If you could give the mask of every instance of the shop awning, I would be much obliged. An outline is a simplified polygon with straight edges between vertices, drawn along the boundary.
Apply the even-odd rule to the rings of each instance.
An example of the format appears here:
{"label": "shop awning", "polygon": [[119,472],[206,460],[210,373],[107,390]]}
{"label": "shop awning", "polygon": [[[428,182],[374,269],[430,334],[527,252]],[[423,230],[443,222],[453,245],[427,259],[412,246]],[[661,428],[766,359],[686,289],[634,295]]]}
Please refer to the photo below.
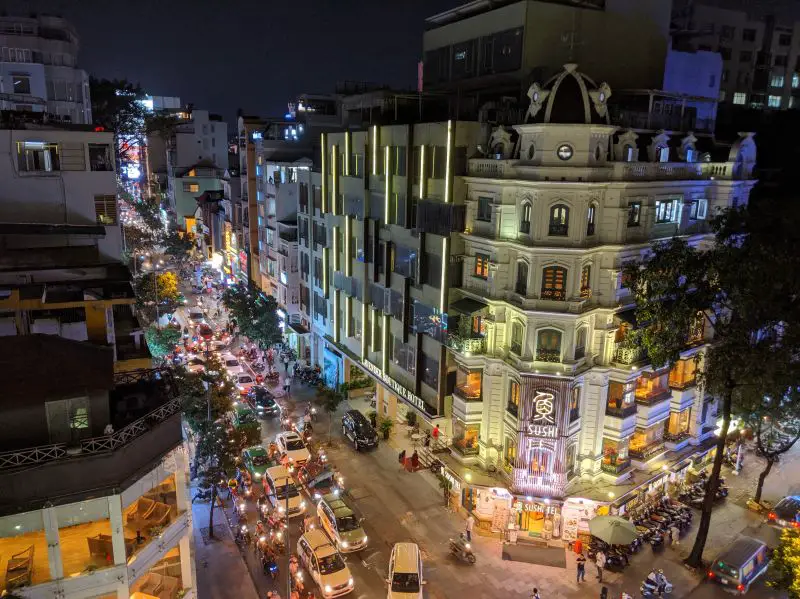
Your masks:
{"label": "shop awning", "polygon": [[288,323],[288,327],[298,335],[305,335],[310,333],[310,330],[298,323]]}
{"label": "shop awning", "polygon": [[450,309],[465,314],[472,314],[489,307],[486,303],[470,298],[464,298],[460,299],[450,305]]}

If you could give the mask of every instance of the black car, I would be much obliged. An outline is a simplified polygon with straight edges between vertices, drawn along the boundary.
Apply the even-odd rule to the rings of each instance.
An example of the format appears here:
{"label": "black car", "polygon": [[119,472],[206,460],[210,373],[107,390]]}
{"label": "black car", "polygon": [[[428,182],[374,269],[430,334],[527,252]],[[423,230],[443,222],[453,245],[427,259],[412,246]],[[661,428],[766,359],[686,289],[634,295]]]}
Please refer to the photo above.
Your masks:
{"label": "black car", "polygon": [[277,417],[281,415],[281,407],[276,401],[272,393],[262,386],[254,385],[249,390],[247,394],[247,399],[260,418]]}
{"label": "black car", "polygon": [[353,444],[355,449],[376,447],[378,443],[378,435],[366,417],[359,410],[350,410],[342,417],[342,429],[343,435],[349,439]]}
{"label": "black car", "polygon": [[768,514],[768,519],[771,524],[775,524],[782,528],[794,527],[795,528],[800,528],[800,496],[787,496],[779,501]]}

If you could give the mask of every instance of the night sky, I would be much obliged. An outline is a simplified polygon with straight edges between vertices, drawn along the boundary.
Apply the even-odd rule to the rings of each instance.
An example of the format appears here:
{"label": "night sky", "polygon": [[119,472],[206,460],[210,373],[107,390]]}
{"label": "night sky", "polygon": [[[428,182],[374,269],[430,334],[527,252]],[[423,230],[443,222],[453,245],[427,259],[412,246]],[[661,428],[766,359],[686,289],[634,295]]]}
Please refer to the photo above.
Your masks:
{"label": "night sky", "polygon": [[424,18],[461,4],[465,0],[303,0],[297,1],[243,0],[0,0],[0,11],[24,15],[34,11],[60,15],[73,22],[81,38],[79,65],[94,77],[123,78],[139,82],[150,95],[180,96],[182,102],[219,113],[232,124],[237,109],[263,116],[284,114],[287,103],[300,93],[332,93],[336,82],[347,80],[378,82],[408,89],[416,86],[416,65],[421,56]]}

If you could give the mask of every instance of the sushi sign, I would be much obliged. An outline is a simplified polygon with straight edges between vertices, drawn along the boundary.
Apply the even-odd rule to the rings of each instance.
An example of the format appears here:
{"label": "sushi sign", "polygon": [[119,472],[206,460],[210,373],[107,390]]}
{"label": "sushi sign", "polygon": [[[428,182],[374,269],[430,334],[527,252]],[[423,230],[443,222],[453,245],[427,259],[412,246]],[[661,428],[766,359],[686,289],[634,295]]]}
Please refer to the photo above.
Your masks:
{"label": "sushi sign", "polygon": [[553,438],[557,438],[557,430],[555,416],[555,398],[552,393],[541,391],[537,391],[535,396],[532,400],[533,406],[533,410],[530,418],[526,424],[526,431],[528,435],[534,437]]}

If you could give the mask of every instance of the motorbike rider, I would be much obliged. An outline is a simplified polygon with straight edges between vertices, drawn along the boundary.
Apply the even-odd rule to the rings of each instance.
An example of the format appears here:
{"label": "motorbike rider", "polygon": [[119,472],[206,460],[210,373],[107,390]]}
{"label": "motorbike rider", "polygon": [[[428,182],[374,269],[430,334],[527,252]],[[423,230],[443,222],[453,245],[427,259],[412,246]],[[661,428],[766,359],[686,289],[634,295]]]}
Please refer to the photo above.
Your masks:
{"label": "motorbike rider", "polygon": [[453,542],[455,548],[459,550],[461,554],[471,553],[471,546],[467,540],[466,535],[462,532]]}
{"label": "motorbike rider", "polygon": [[666,578],[663,573],[663,570],[651,570],[647,577],[646,581],[657,590],[658,594],[662,594],[666,587],[667,582]]}

